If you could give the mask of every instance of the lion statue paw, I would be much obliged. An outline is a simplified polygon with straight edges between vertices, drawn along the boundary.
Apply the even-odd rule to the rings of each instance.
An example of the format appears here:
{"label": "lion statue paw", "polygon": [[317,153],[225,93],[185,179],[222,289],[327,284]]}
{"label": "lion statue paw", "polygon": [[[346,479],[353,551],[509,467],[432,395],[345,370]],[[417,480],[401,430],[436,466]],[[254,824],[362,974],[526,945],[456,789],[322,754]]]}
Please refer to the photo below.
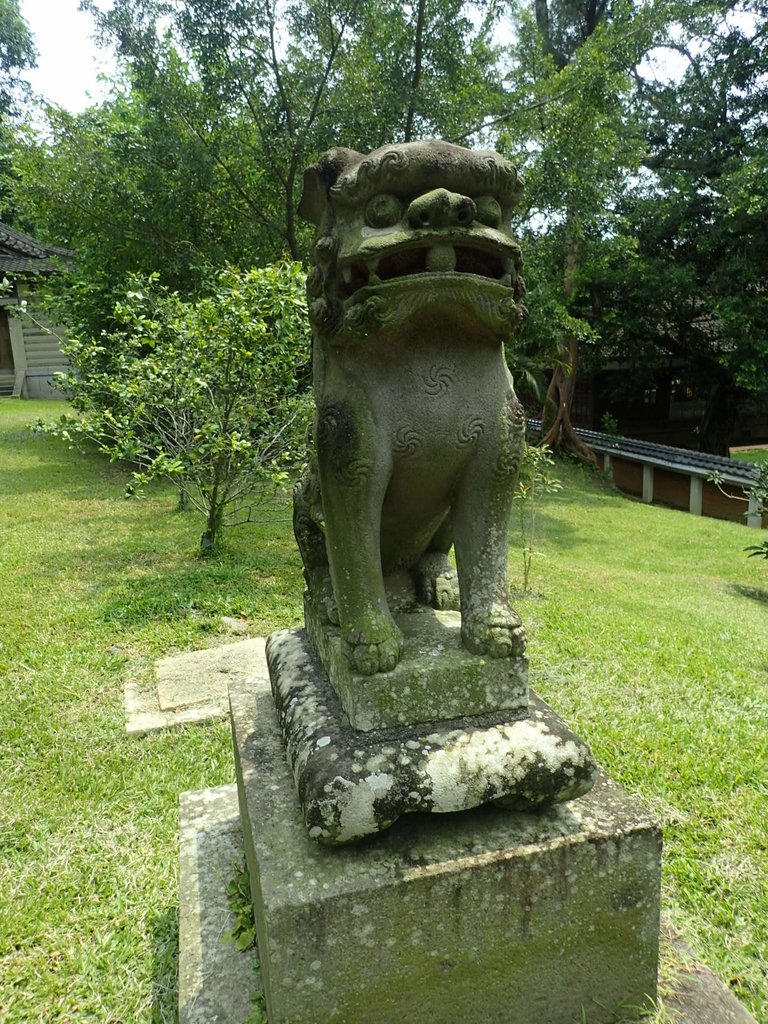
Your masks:
{"label": "lion statue paw", "polygon": [[498,602],[492,605],[490,613],[487,617],[475,617],[465,613],[462,622],[462,639],[465,647],[474,653],[487,656],[495,659],[520,656],[524,653],[526,641],[522,621],[509,605]]}
{"label": "lion statue paw", "polygon": [[416,570],[416,575],[419,598],[422,603],[437,610],[460,610],[458,574],[445,554],[430,552],[421,557]]}
{"label": "lion statue paw", "polygon": [[393,671],[402,657],[403,649],[403,636],[391,618],[383,617],[375,627],[354,632],[352,636],[345,637],[345,650],[353,670],[363,675],[373,675],[379,672]]}

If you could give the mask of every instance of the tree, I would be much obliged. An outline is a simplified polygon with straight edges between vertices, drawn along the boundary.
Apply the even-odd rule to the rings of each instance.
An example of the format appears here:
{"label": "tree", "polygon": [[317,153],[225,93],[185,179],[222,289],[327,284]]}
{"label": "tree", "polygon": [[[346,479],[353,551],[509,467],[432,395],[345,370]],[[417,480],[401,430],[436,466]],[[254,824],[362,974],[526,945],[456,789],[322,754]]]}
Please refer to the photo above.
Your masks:
{"label": "tree", "polygon": [[0,0],[0,220],[15,221],[15,210],[11,197],[13,174],[10,152],[14,142],[15,132],[14,120],[19,113],[19,104],[28,91],[28,86],[20,77],[20,73],[36,65],[36,52],[33,40],[27,24],[20,14],[18,0]]}
{"label": "tree", "polygon": [[[499,145],[521,154],[528,184],[527,217],[526,247],[543,246],[547,259],[532,260],[541,276],[533,276],[531,330],[553,366],[543,415],[543,443],[594,460],[592,453],[577,436],[571,423],[571,404],[582,344],[595,336],[586,287],[588,266],[612,232],[611,216],[628,173],[639,166],[643,150],[640,133],[626,113],[632,82],[630,73],[652,44],[659,20],[653,6],[620,0],[536,0],[517,7],[517,39],[513,51],[516,64],[511,81],[520,116],[504,122]],[[535,298],[543,299],[542,308],[559,328],[553,339],[550,323],[537,332]]]}
{"label": "tree", "polygon": [[607,319],[600,326],[605,353],[629,365],[652,366],[670,358],[687,367],[688,383],[707,400],[699,437],[701,449],[726,455],[739,410],[750,402],[768,404],[768,238],[765,231],[768,203],[763,182],[768,171],[768,19],[764,6],[756,3],[697,4],[685,32],[668,42],[686,63],[680,80],[659,83],[638,78],[637,111],[648,126],[647,170],[620,205],[626,239],[633,239],[621,259],[604,268],[595,280],[604,308],[621,306],[624,317]]}
{"label": "tree", "polygon": [[[229,261],[246,265],[265,261],[264,233],[251,217],[216,161],[216,154],[200,147],[196,138],[166,109],[159,108],[140,89],[118,86],[112,99],[75,116],[58,108],[47,109],[48,133],[42,139],[29,135],[16,149],[15,162],[19,179],[16,202],[25,221],[34,234],[67,244],[77,255],[76,265],[50,283],[64,301],[60,314],[71,332],[97,337],[112,324],[112,312],[129,273],[161,273],[164,284],[189,296],[200,295],[214,270]],[[167,82],[169,107],[173,107],[174,81]]]}
{"label": "tree", "polygon": [[8,116],[17,112],[17,103],[19,91],[25,88],[19,77],[20,72],[36,66],[36,52],[32,36],[26,22],[20,13],[18,0],[0,0],[0,123],[4,122]]}
{"label": "tree", "polygon": [[311,402],[307,392],[309,343],[302,269],[298,264],[284,263],[244,272],[228,269],[219,274],[209,297],[190,303],[158,284],[156,278],[134,278],[131,288],[114,310],[116,329],[96,340],[87,337],[71,339],[66,345],[71,371],[61,383],[80,416],[65,416],[54,429],[69,439],[88,438],[113,460],[126,461],[136,466],[128,492],[135,493],[151,480],[164,477],[178,484],[183,505],[187,500],[206,518],[200,546],[204,553],[216,547],[223,527],[250,521],[268,483],[276,486],[287,479],[287,471],[302,460]]}
{"label": "tree", "polygon": [[490,0],[447,0],[440,9],[432,0],[417,0],[413,5],[369,0],[304,0],[288,5],[272,0],[118,0],[106,14],[90,4],[101,33],[116,44],[124,72],[110,100],[77,116],[49,107],[45,133],[30,133],[15,155],[21,181],[16,195],[27,227],[39,237],[73,248],[79,258],[70,279],[58,278],[59,291],[67,297],[66,326],[79,333],[110,329],[112,311],[129,272],[160,273],[163,283],[189,297],[201,294],[212,268],[229,261],[241,266],[309,256],[313,232],[296,216],[303,171],[324,149],[341,144],[363,150],[418,134],[454,136],[480,120],[500,94],[496,52],[489,42],[496,9]]}
{"label": "tree", "polygon": [[[485,0],[448,0],[440,6],[428,0],[418,0],[410,5],[390,0],[301,0],[288,4],[273,0],[187,0],[183,3],[157,0],[117,0],[107,14],[88,2],[102,33],[115,42],[136,86],[171,118],[175,118],[213,160],[250,217],[262,226],[272,255],[283,250],[295,259],[307,255],[311,239],[296,217],[303,168],[333,144],[364,149],[422,134],[453,135],[477,121],[489,96],[499,89],[490,37],[496,10]],[[469,14],[490,10],[476,28]]]}
{"label": "tree", "polygon": [[523,578],[523,593],[528,593],[530,589],[530,578],[533,556],[536,552],[538,514],[542,498],[546,495],[555,494],[562,490],[562,482],[551,472],[555,464],[550,449],[545,445],[526,445],[514,494],[514,506],[517,514],[522,544]]}

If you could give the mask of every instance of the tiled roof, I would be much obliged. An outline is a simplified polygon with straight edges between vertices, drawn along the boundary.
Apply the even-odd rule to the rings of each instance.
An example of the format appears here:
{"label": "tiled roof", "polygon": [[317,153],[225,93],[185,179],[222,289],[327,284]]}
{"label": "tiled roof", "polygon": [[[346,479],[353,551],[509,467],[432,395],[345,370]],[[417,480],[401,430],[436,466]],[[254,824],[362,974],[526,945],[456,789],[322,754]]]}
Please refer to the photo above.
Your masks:
{"label": "tiled roof", "polygon": [[55,268],[51,261],[51,257],[60,257],[65,260],[72,257],[74,253],[69,249],[44,244],[28,235],[0,222],[0,273],[9,274],[29,272],[38,273],[51,273]]}
{"label": "tiled roof", "polygon": [[23,273],[39,273],[43,274],[50,273],[55,269],[49,260],[27,257],[18,257],[10,255],[6,255],[0,252],[0,273],[7,275],[11,275]]}
{"label": "tiled roof", "polygon": [[[749,484],[757,478],[758,470],[754,464],[717,455],[619,436],[615,436],[578,427],[576,433],[585,443],[597,451],[618,455],[635,461],[662,466],[704,477],[713,472],[720,472],[726,481]],[[528,419],[528,430],[539,435],[541,428],[540,420]]]}

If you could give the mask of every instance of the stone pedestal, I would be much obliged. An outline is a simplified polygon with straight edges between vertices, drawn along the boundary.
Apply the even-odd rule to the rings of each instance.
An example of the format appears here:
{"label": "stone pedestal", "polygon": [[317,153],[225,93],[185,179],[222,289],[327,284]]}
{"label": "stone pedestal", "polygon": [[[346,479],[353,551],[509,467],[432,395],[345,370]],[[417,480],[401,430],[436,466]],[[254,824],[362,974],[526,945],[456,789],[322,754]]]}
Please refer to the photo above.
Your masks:
{"label": "stone pedestal", "polygon": [[528,704],[528,661],[526,657],[491,659],[472,654],[463,647],[460,634],[460,614],[455,611],[438,611],[423,607],[393,616],[404,638],[403,658],[393,671],[364,677],[352,671],[342,645],[340,628],[329,624],[313,606],[310,596],[305,594],[305,621],[308,635],[333,687],[350,725],[356,730],[367,731],[415,725],[435,720],[436,708],[443,720],[500,712],[525,712]]}
{"label": "stone pedestal", "polygon": [[661,837],[658,826],[642,807],[602,774],[588,795],[535,813],[510,812],[490,807],[454,814],[408,814],[383,833],[353,847],[322,847],[309,838],[301,815],[278,726],[268,680],[255,678],[230,689],[240,806],[270,1024],[494,1024],[601,1024],[634,1014],[655,996],[658,947]]}
{"label": "stone pedestal", "polygon": [[[586,793],[594,783],[596,766],[588,747],[552,711],[525,688],[525,707],[410,724],[363,731],[352,728],[336,690],[338,680],[330,679],[304,629],[278,630],[268,638],[266,649],[272,692],[299,803],[311,838],[324,843],[352,843],[391,826],[403,813],[429,811],[435,814],[462,811],[495,801],[515,811],[572,799]],[[408,669],[412,679],[419,679],[420,661],[430,661],[427,654]],[[443,710],[435,679],[433,707]],[[490,680],[498,675],[497,664],[485,665]],[[365,678],[356,677],[354,690],[365,691]],[[371,690],[381,686],[374,679]]]}

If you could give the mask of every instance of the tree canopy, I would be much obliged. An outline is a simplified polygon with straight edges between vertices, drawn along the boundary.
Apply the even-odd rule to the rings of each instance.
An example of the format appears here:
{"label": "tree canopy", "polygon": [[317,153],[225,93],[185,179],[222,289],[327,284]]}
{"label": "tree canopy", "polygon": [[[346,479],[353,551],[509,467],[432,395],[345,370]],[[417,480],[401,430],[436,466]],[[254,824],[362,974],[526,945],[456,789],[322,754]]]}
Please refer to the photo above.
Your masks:
{"label": "tree canopy", "polygon": [[25,70],[36,66],[36,50],[28,25],[20,13],[18,0],[0,0],[0,120],[4,120],[7,115],[16,112],[19,91],[24,89],[19,76]]}
{"label": "tree canopy", "polygon": [[[613,394],[618,408],[649,379],[654,366],[686,363],[688,379],[706,404],[698,439],[705,450],[726,452],[738,411],[765,401],[768,390],[764,308],[766,299],[765,194],[758,182],[766,171],[768,119],[765,58],[768,12],[755,2],[640,3],[542,0],[520,4],[514,70],[524,115],[503,126],[499,143],[521,154],[527,180],[527,215],[523,228],[531,314],[524,350],[554,366],[545,416],[549,442],[578,450],[567,413],[578,364],[592,370],[610,360],[624,368],[621,385]],[[658,78],[647,54],[676,56],[680,73]]]}
{"label": "tree canopy", "polygon": [[[159,273],[164,284],[190,298],[205,295],[222,265],[265,265],[285,255],[302,260],[309,254],[310,230],[296,217],[303,168],[333,144],[368,150],[390,141],[429,137],[497,148],[521,164],[527,187],[518,225],[527,262],[529,327],[512,362],[548,370],[549,400],[544,409],[551,444],[578,449],[569,414],[576,373],[610,359],[624,366],[628,391],[655,361],[686,360],[708,405],[699,437],[703,446],[723,451],[737,408],[766,396],[765,175],[768,162],[766,72],[767,11],[758,0],[514,0],[410,0],[116,0],[108,12],[86,0],[102,38],[115,44],[123,72],[109,100],[76,116],[49,107],[46,132],[19,137],[15,146],[16,202],[23,227],[79,253],[79,269],[66,285],[70,322],[93,335],[112,328],[112,311],[129,272]],[[657,74],[648,54],[675,56],[679,72]]]}
{"label": "tree canopy", "polygon": [[636,112],[647,126],[646,172],[628,187],[619,206],[623,235],[634,243],[623,246],[622,257],[594,277],[603,308],[612,312],[600,322],[601,351],[634,366],[653,366],[662,357],[686,364],[689,383],[707,402],[699,434],[702,448],[725,455],[739,409],[768,397],[768,241],[765,230],[768,202],[761,182],[768,171],[768,20],[757,4],[731,4],[724,18],[721,10],[700,10],[689,34],[667,42],[684,60],[684,70],[678,82],[637,81]]}

